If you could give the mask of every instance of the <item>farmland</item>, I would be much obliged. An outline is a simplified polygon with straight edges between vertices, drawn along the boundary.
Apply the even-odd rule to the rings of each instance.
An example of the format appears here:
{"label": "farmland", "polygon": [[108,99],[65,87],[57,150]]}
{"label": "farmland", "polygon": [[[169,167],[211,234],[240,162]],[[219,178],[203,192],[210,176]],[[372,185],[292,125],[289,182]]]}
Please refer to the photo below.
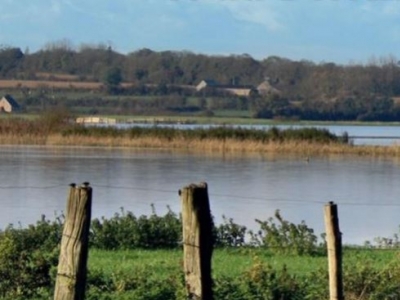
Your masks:
{"label": "farmland", "polygon": [[[58,89],[66,90],[70,89],[91,90],[100,90],[105,84],[98,82],[80,81],[76,80],[75,76],[70,77],[68,76],[66,77],[62,76],[59,78],[63,80],[0,80],[0,89],[34,89],[34,90],[43,88]],[[126,83],[122,83],[121,86],[127,88],[133,85],[132,84]],[[67,78],[75,80],[65,80]]]}

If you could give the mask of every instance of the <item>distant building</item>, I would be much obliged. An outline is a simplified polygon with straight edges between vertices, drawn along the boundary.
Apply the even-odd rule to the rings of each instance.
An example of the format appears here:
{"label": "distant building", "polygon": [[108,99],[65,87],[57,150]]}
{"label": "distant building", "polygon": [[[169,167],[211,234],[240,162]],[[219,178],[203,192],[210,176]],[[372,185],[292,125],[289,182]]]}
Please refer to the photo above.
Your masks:
{"label": "distant building", "polygon": [[252,88],[251,86],[226,86],[221,89],[227,92],[231,93],[238,96],[249,96],[251,92]]}
{"label": "distant building", "polygon": [[4,112],[11,113],[19,110],[20,108],[20,107],[13,97],[9,95],[4,95],[0,100],[0,112]]}
{"label": "distant building", "polygon": [[267,79],[257,86],[256,90],[257,90],[259,95],[268,95],[275,94],[280,95],[281,93],[281,91],[273,86],[270,81],[271,80]]}
{"label": "distant building", "polygon": [[221,92],[226,92],[234,95],[241,96],[249,96],[251,91],[253,87],[248,85],[244,86],[240,85],[223,85],[213,80],[209,79],[204,79],[206,80],[202,80],[196,87],[196,90],[199,91],[206,89],[214,89]]}
{"label": "distant building", "polygon": [[76,123],[83,124],[113,124],[113,125],[117,123],[116,119],[112,118],[96,117],[79,117],[76,119]]}
{"label": "distant building", "polygon": [[196,86],[196,90],[199,91],[205,88],[209,87],[214,88],[218,88],[216,87],[222,86],[215,81],[210,79],[204,79]]}

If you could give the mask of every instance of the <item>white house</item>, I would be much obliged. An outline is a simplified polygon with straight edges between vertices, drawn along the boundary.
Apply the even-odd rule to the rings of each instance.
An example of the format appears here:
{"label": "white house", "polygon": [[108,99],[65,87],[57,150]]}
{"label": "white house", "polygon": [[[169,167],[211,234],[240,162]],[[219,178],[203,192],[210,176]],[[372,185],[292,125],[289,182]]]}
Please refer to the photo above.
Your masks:
{"label": "white house", "polygon": [[13,97],[9,95],[4,95],[0,100],[0,112],[4,112],[11,113],[15,111],[19,110],[20,107]]}

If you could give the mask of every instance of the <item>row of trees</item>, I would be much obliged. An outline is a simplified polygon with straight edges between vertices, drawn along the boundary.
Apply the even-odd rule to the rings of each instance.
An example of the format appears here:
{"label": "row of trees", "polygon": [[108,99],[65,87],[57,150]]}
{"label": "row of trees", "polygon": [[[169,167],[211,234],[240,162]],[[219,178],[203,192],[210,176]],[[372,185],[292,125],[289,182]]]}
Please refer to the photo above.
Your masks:
{"label": "row of trees", "polygon": [[234,111],[241,115],[246,115],[258,118],[266,118],[300,120],[324,120],[337,121],[341,120],[376,121],[400,121],[400,106],[396,105],[392,99],[387,97],[365,99],[353,97],[342,98],[334,102],[312,101],[291,102],[276,95],[265,97],[256,96],[252,97],[190,97],[178,94],[145,96],[106,96],[99,94],[83,94],[70,97],[60,94],[55,97],[38,91],[18,100],[25,111],[38,112],[56,107],[63,107],[74,113],[103,114],[167,115],[186,114],[199,114],[209,116],[213,116],[216,112],[225,110]]}
{"label": "row of trees", "polygon": [[367,95],[376,94],[391,96],[400,94],[400,67],[396,58],[392,56],[376,59],[372,58],[367,64],[356,64],[340,65],[324,62],[317,64],[310,61],[295,61],[275,56],[269,57],[263,60],[257,60],[246,54],[241,55],[217,56],[198,54],[186,51],[166,51],[158,52],[147,49],[142,49],[123,55],[113,50],[110,46],[102,45],[93,46],[83,45],[76,50],[67,40],[54,43],[49,44],[42,49],[34,53],[14,47],[0,46],[0,78],[25,78],[34,79],[37,72],[61,73],[78,75],[81,80],[102,81],[107,73],[128,82],[141,83],[195,85],[205,78],[211,78],[223,84],[236,84],[257,85],[267,77],[279,89],[290,99],[316,99],[322,100],[347,94]]}
{"label": "row of trees", "polygon": [[[146,48],[122,55],[106,45],[84,45],[74,48],[68,40],[51,43],[34,53],[16,47],[0,46],[0,79],[37,79],[40,73],[61,74],[74,75],[75,80],[105,82],[108,94],[135,95],[171,95],[182,97],[194,96],[220,98],[214,106],[232,106],[224,103],[231,101],[233,97],[218,93],[196,94],[195,90],[185,88],[198,84],[202,79],[211,78],[223,84],[250,85],[256,86],[267,78],[280,93],[272,95],[260,96],[253,93],[248,98],[237,97],[235,101],[241,109],[251,109],[256,117],[276,117],[308,119],[323,119],[368,120],[372,119],[397,120],[399,115],[395,97],[400,95],[400,65],[395,57],[371,58],[368,63],[341,65],[323,62],[318,64],[310,61],[293,61],[282,57],[272,56],[262,60],[257,60],[246,54],[240,55],[218,56],[199,54],[186,51],[167,51],[157,52]],[[121,81],[133,83],[134,87],[127,89],[120,88]]]}

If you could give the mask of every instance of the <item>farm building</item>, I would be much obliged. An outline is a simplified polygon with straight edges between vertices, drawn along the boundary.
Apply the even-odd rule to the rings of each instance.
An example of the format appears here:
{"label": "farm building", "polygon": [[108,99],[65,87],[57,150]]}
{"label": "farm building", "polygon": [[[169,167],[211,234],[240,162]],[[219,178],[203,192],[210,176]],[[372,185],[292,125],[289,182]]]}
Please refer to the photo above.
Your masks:
{"label": "farm building", "polygon": [[199,91],[205,88],[209,87],[213,88],[217,88],[222,86],[215,81],[210,79],[204,79],[196,86],[196,90]]}
{"label": "farm building", "polygon": [[4,112],[11,113],[19,110],[20,107],[13,97],[9,95],[4,95],[0,100],[0,112]]}
{"label": "farm building", "polygon": [[213,80],[208,79],[204,79],[206,80],[202,80],[196,87],[196,90],[199,91],[206,89],[213,89],[224,92],[227,92],[234,95],[241,96],[249,96],[252,89],[252,86],[231,85],[223,85]]}
{"label": "farm building", "polygon": [[281,91],[273,86],[268,78],[267,79],[258,85],[257,88],[258,94],[263,95],[267,95],[276,94],[280,95],[281,93]]}

